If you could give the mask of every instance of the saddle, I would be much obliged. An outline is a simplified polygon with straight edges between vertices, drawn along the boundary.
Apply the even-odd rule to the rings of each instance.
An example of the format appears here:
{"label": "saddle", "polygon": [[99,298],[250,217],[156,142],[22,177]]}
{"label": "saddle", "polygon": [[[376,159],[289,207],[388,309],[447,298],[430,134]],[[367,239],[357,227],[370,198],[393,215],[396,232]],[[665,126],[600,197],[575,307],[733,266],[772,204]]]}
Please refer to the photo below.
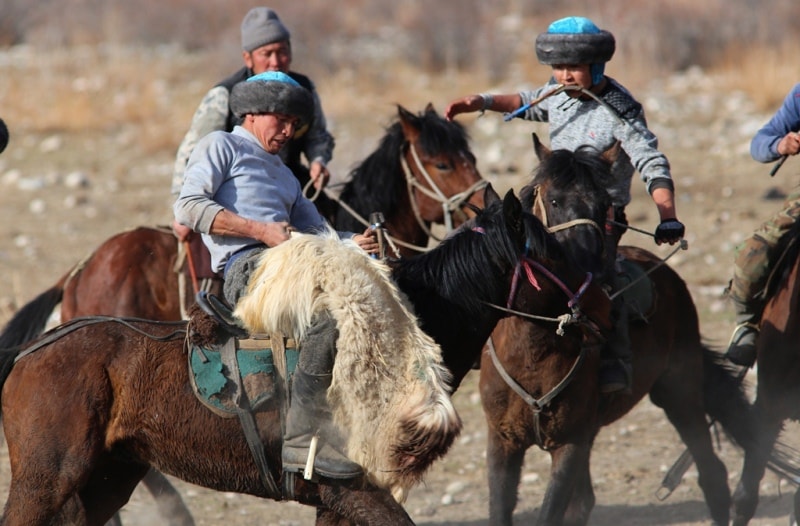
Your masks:
{"label": "saddle", "polygon": [[287,477],[284,489],[279,488],[270,470],[255,417],[256,413],[277,408],[283,422],[288,408],[291,376],[299,360],[299,351],[294,340],[278,335],[249,335],[225,303],[213,295],[202,292],[197,294],[197,301],[190,310],[188,342],[188,364],[190,381],[195,395],[202,404],[221,417],[238,417],[267,493],[273,499],[280,500],[285,497],[294,498],[294,488]]}
{"label": "saddle", "polygon": [[268,409],[271,401],[278,403],[283,396],[277,396],[276,391],[289,391],[289,383],[276,387],[276,380],[290,382],[299,357],[296,340],[277,335],[250,335],[242,326],[228,306],[214,295],[201,291],[197,296],[197,309],[193,310],[191,318],[188,355],[191,381],[195,394],[204,405],[220,416],[227,417],[236,416],[242,407],[242,399],[247,398],[250,412],[258,412]]}
{"label": "saddle", "polygon": [[655,289],[654,284],[642,267],[635,263],[626,259],[622,255],[618,255],[617,264],[617,272],[614,278],[613,291],[622,294],[623,300],[628,306],[627,310],[630,321],[647,321],[652,314],[655,306]]}

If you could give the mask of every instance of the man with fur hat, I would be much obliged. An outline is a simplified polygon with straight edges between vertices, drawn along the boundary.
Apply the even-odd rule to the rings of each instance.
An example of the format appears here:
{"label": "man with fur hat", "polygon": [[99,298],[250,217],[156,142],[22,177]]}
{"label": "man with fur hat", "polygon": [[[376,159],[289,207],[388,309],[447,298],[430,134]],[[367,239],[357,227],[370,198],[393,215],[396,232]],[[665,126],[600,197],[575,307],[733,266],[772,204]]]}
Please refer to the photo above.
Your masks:
{"label": "man with fur hat", "polygon": [[[231,89],[230,108],[241,121],[231,132],[215,131],[203,137],[192,152],[187,165],[185,180],[173,208],[177,222],[201,234],[211,254],[212,268],[224,276],[224,296],[233,307],[245,291],[248,279],[262,252],[289,239],[291,231],[318,232],[328,228],[328,224],[310,200],[304,196],[299,182],[279,156],[279,152],[288,144],[296,130],[307,124],[314,115],[310,92],[285,73],[269,71],[251,77]],[[291,471],[303,471],[311,439],[329,418],[325,395],[331,380],[337,333],[335,320],[328,316],[320,316],[313,320],[307,337],[300,345],[302,352],[294,375],[291,406],[288,414],[283,451],[283,469]],[[322,444],[317,454],[314,468],[319,474],[330,478],[347,479],[361,476],[361,468],[341,454],[323,437]],[[339,233],[343,237],[351,237],[368,253],[377,253],[378,245],[374,232],[368,228],[363,234]]]}
{"label": "man with fur hat", "polygon": [[[196,110],[191,125],[179,147],[173,169],[172,194],[176,197],[180,192],[188,159],[197,142],[209,132],[217,130],[231,131],[240,121],[229,106],[230,93],[234,85],[254,75],[268,71],[279,71],[287,74],[311,93],[312,115],[297,132],[286,148],[281,150],[280,156],[304,186],[312,179],[315,192],[324,188],[331,176],[326,166],[333,157],[334,139],[327,129],[327,123],[315,85],[307,76],[290,70],[292,59],[290,33],[273,9],[266,7],[254,7],[246,14],[241,23],[241,41],[244,66],[209,90]],[[333,215],[333,203],[324,192],[320,192],[315,202],[324,215],[330,219]],[[177,237],[182,240],[190,235],[190,231],[176,223],[174,227]],[[301,160],[301,154],[305,156],[309,164],[305,166]]]}
{"label": "man with fur hat", "polygon": [[[539,62],[551,66],[553,75],[547,84],[535,90],[509,94],[476,94],[457,99],[446,106],[445,117],[450,120],[460,113],[490,110],[514,114],[518,118],[549,123],[551,148],[575,150],[586,144],[603,153],[620,142],[622,150],[612,169],[614,181],[608,189],[613,201],[615,221],[626,224],[624,209],[631,199],[630,188],[633,173],[637,169],[657,208],[660,220],[654,234],[656,244],[679,242],[686,230],[677,219],[674,198],[674,187],[667,158],[658,148],[657,138],[647,127],[642,105],[617,81],[604,75],[605,65],[615,53],[615,39],[610,32],[599,29],[591,20],[581,17],[568,17],[554,22],[536,39],[536,51]],[[632,354],[628,338],[624,306],[618,300],[617,326],[607,348],[607,355],[601,367],[600,388],[605,393],[629,390],[632,378],[631,364]],[[615,249],[624,229],[615,228],[606,243]],[[531,104],[543,95],[555,89],[559,84],[570,88]],[[576,88],[588,90],[604,103],[582,92]],[[608,268],[606,272],[606,284],[614,269]]]}

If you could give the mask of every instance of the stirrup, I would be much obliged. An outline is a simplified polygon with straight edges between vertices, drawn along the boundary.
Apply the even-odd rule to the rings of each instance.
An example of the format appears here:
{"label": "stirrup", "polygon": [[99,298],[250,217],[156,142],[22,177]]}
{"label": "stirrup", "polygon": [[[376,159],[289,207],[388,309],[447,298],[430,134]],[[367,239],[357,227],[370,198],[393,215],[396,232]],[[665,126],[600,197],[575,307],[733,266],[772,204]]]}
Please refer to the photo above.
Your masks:
{"label": "stirrup", "polygon": [[[729,361],[739,366],[749,368],[753,366],[757,358],[757,341],[760,331],[759,325],[749,322],[737,324],[732,334],[724,357]],[[743,338],[750,337],[754,341],[742,343]]]}

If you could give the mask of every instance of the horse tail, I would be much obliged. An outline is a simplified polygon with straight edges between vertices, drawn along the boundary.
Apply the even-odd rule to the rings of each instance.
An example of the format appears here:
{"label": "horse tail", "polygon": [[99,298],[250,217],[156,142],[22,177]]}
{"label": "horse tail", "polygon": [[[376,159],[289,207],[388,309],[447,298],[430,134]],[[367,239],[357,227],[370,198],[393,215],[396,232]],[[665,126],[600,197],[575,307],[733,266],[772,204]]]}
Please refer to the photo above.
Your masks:
{"label": "horse tail", "polygon": [[40,335],[45,330],[48,320],[57,306],[63,298],[64,286],[70,274],[67,274],[49,289],[43,292],[17,311],[0,333],[0,349],[6,349],[23,345]]}
{"label": "horse tail", "polygon": [[[757,447],[759,426],[758,421],[759,415],[754,411],[746,395],[742,374],[731,367],[722,355],[704,346],[703,350],[704,362],[704,400],[707,414],[715,421],[720,423],[725,433],[740,447],[746,450]],[[768,460],[768,467],[780,476],[796,481],[800,480],[800,468],[795,460],[800,453],[794,447],[777,440]]]}

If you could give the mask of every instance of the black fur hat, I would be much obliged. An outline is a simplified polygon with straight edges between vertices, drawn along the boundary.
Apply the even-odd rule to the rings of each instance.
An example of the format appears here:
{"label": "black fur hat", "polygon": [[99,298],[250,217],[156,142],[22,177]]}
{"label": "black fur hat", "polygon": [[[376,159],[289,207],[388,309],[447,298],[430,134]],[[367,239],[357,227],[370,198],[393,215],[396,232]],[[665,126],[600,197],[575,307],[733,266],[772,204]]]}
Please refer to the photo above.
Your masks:
{"label": "black fur hat", "polygon": [[543,64],[549,65],[564,64],[600,64],[610,61],[615,51],[615,40],[613,35],[609,32],[598,28],[591,20],[581,17],[569,17],[552,22],[547,32],[539,35],[536,40],[536,51],[538,60]]}
{"label": "black fur hat", "polygon": [[238,83],[232,88],[229,101],[230,109],[237,117],[241,118],[248,114],[277,113],[299,117],[302,125],[310,122],[313,117],[314,103],[311,93],[286,74],[281,72],[268,71],[251,77],[245,81]]}

